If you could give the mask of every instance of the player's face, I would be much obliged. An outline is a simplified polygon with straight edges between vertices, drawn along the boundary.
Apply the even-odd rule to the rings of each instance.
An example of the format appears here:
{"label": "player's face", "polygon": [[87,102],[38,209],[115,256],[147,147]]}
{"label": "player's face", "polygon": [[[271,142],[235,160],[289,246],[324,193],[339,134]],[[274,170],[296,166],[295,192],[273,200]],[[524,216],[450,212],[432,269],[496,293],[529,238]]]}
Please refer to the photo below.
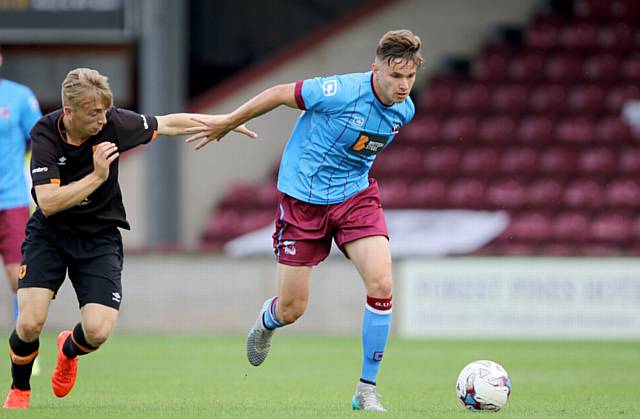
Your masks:
{"label": "player's face", "polygon": [[88,137],[98,134],[102,129],[106,123],[106,114],[108,110],[107,106],[99,100],[95,98],[83,100],[78,107],[65,107],[65,112],[69,115],[71,123],[77,136]]}
{"label": "player's face", "polygon": [[417,64],[411,60],[393,60],[389,63],[377,59],[372,66],[373,71],[374,85],[377,94],[383,103],[390,105],[404,101],[409,94],[414,84],[417,70]]}

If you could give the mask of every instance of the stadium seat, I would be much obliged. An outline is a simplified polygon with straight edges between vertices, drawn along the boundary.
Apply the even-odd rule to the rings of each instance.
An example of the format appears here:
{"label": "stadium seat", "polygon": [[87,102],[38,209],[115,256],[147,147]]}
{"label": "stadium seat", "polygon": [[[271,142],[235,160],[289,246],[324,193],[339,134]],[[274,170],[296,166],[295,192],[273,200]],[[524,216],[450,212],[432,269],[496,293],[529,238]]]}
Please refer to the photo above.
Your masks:
{"label": "stadium seat", "polygon": [[235,208],[249,207],[253,205],[255,197],[257,193],[258,185],[256,185],[239,182],[232,185],[225,193],[221,201],[221,205],[226,208],[230,207]]}
{"label": "stadium seat", "polygon": [[557,84],[542,84],[531,90],[530,105],[531,109],[537,112],[562,112],[566,111],[568,98],[567,88],[563,85]]}
{"label": "stadium seat", "polygon": [[410,185],[407,200],[408,200],[407,205],[413,208],[443,208],[447,206],[447,185],[442,179],[418,179]]}
{"label": "stadium seat", "polygon": [[613,175],[617,168],[617,155],[612,149],[604,147],[593,147],[584,149],[579,156],[578,167],[581,173],[586,176],[591,175]]}
{"label": "stadium seat", "polygon": [[604,203],[604,187],[602,183],[593,179],[585,178],[581,178],[570,183],[565,190],[564,199],[565,205],[570,208],[600,208]]}
{"label": "stadium seat", "polygon": [[485,185],[477,179],[473,178],[462,178],[454,181],[450,186],[448,192],[448,205],[452,208],[482,208],[486,205],[485,196]]}
{"label": "stadium seat", "polygon": [[562,201],[564,190],[564,185],[561,180],[554,178],[538,178],[529,185],[527,189],[527,201],[533,206],[550,208],[562,206]]}
{"label": "stadium seat", "polygon": [[617,116],[609,116],[598,121],[596,129],[595,138],[598,142],[609,145],[613,145],[621,143],[627,143],[631,141],[633,137],[630,127]]}
{"label": "stadium seat", "polygon": [[507,179],[501,179],[493,182],[488,186],[486,194],[488,204],[492,207],[498,209],[516,209],[523,208],[527,203],[527,196],[526,189],[522,182],[509,178]]}
{"label": "stadium seat", "polygon": [[630,217],[622,213],[606,213],[596,217],[592,221],[590,227],[590,235],[593,240],[610,242],[622,244],[628,240],[631,236],[632,221]]}
{"label": "stadium seat", "polygon": [[540,53],[531,52],[513,57],[508,66],[508,74],[510,79],[517,82],[529,82],[538,80],[543,76],[544,72],[545,61],[544,56]]}
{"label": "stadium seat", "polygon": [[477,138],[478,124],[477,118],[467,115],[463,115],[461,116],[453,116],[449,118],[444,122],[441,133],[443,139],[450,143],[469,144],[473,144]]}
{"label": "stadium seat", "polygon": [[640,82],[640,54],[634,54],[628,58],[624,61],[621,67],[621,73],[627,80],[635,82]]}
{"label": "stadium seat", "polygon": [[454,89],[451,83],[441,81],[436,83],[432,83],[430,87],[422,94],[418,103],[418,108],[423,109],[427,111],[432,110],[440,110],[445,111],[451,109],[453,105]]}
{"label": "stadium seat", "polygon": [[582,69],[582,74],[584,78],[590,81],[609,81],[617,78],[618,76],[620,65],[620,61],[616,55],[609,53],[600,53],[591,56],[586,60]]}
{"label": "stadium seat", "polygon": [[422,161],[423,157],[420,149],[416,147],[402,146],[395,147],[393,143],[389,148],[379,155],[376,161],[376,173],[385,176],[413,176],[423,174],[423,166]]}
{"label": "stadium seat", "polygon": [[484,147],[482,148],[475,148],[467,150],[463,156],[462,165],[462,172],[468,175],[476,175],[480,176],[485,175],[490,175],[497,172],[500,168],[500,153],[494,148]]}
{"label": "stadium seat", "polygon": [[556,146],[544,151],[540,160],[540,164],[541,172],[546,175],[573,175],[577,173],[578,167],[578,156],[572,147],[564,147]]}
{"label": "stadium seat", "polygon": [[500,170],[506,174],[516,174],[533,175],[537,173],[539,169],[538,162],[540,154],[530,147],[519,147],[517,148],[512,148],[505,150],[502,154],[502,158],[500,164]]}
{"label": "stadium seat", "polygon": [[454,95],[454,106],[457,111],[468,111],[477,112],[485,110],[490,97],[490,91],[487,85],[483,83],[479,83],[475,82],[467,85],[463,85],[458,88]]}
{"label": "stadium seat", "polygon": [[628,175],[640,175],[640,148],[636,147],[625,147],[620,150],[619,154],[619,158],[618,167],[621,174]]}
{"label": "stadium seat", "polygon": [[508,233],[516,240],[531,243],[540,242],[549,239],[551,235],[551,223],[549,217],[549,215],[543,212],[531,211],[526,211],[528,212],[517,213],[511,222],[508,228]]}
{"label": "stadium seat", "polygon": [[401,129],[398,135],[398,139],[402,141],[417,145],[420,144],[435,143],[441,141],[441,126],[440,121],[438,118],[430,116],[419,116],[409,124]]}
{"label": "stadium seat", "polygon": [[545,68],[545,75],[551,80],[557,82],[569,82],[579,80],[583,77],[582,73],[583,59],[579,55],[572,53],[560,53],[553,56],[546,61]]}
{"label": "stadium seat", "polygon": [[474,79],[481,81],[500,81],[508,79],[508,65],[510,57],[507,53],[501,51],[499,52],[489,52],[484,55],[473,64],[471,72]]}
{"label": "stadium seat", "polygon": [[461,167],[461,162],[462,160],[461,153],[457,148],[453,147],[441,146],[443,147],[433,147],[426,152],[423,159],[423,166],[425,173],[438,175],[442,176],[459,174]]}
{"label": "stadium seat", "polygon": [[486,118],[480,123],[478,135],[480,140],[488,143],[497,144],[514,144],[516,137],[517,124],[516,119],[510,116],[501,114],[497,114]]}
{"label": "stadium seat", "polygon": [[380,183],[380,193],[383,206],[389,208],[398,208],[407,207],[406,203],[409,190],[408,184],[404,179],[396,178],[394,179],[387,179],[383,182]]}
{"label": "stadium seat", "polygon": [[589,238],[589,231],[590,219],[584,212],[576,211],[564,211],[554,217],[551,223],[551,234],[554,239],[566,242],[581,242]]}
{"label": "stadium seat", "polygon": [[502,112],[518,112],[526,110],[529,104],[528,91],[524,85],[518,84],[506,84],[504,85],[499,85],[494,88],[491,100],[491,106],[496,110]]}
{"label": "stadium seat", "polygon": [[626,84],[616,85],[609,90],[606,97],[606,107],[608,111],[613,112],[620,113],[625,103],[630,100],[640,100],[640,85],[636,84],[628,83]]}
{"label": "stadium seat", "polygon": [[547,22],[544,22],[533,25],[525,34],[525,45],[531,48],[546,50],[557,47],[559,43],[559,30],[558,26]]}
{"label": "stadium seat", "polygon": [[625,51],[630,50],[637,46],[636,42],[640,42],[635,40],[636,34],[636,28],[632,25],[626,22],[618,22],[599,28],[597,42],[599,47],[608,50],[618,50]]}
{"label": "stadium seat", "polygon": [[518,127],[518,133],[517,135],[519,140],[525,143],[534,145],[539,144],[543,144],[555,141],[554,122],[549,116],[543,115],[545,116],[529,116],[522,119]]}
{"label": "stadium seat", "polygon": [[560,45],[564,48],[571,49],[575,48],[584,49],[591,49],[597,46],[598,32],[595,25],[583,21],[579,21],[567,25],[561,28],[558,39]]}
{"label": "stadium seat", "polygon": [[601,112],[605,102],[605,92],[603,88],[597,85],[582,85],[575,88],[570,92],[568,101],[569,109],[580,114],[587,112]]}
{"label": "stadium seat", "polygon": [[640,182],[633,178],[616,178],[607,185],[606,192],[606,200],[607,206],[614,209],[626,207],[630,209],[636,209],[640,208]]}
{"label": "stadium seat", "polygon": [[583,116],[573,116],[560,120],[556,126],[555,133],[555,138],[564,142],[578,144],[587,144],[592,142],[595,137],[595,129],[594,124],[591,119]]}

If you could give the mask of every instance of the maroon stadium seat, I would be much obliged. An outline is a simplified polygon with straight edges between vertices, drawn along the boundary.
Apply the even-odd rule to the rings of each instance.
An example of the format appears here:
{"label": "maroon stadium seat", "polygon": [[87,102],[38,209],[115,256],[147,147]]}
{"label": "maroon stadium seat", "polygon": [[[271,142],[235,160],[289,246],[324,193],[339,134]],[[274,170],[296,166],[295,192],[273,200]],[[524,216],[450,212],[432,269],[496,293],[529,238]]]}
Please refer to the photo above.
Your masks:
{"label": "maroon stadium seat", "polygon": [[616,55],[609,53],[600,53],[591,56],[586,60],[582,69],[582,74],[585,79],[592,81],[604,81],[616,79],[619,75],[620,61]]}
{"label": "maroon stadium seat", "polygon": [[606,213],[596,217],[592,220],[590,228],[590,233],[593,240],[613,242],[621,243],[627,241],[631,236],[632,219],[628,215],[621,213]]}
{"label": "maroon stadium seat", "polygon": [[560,120],[556,126],[555,136],[558,140],[569,143],[582,144],[587,144],[593,141],[595,137],[595,127],[593,121],[589,118],[582,116],[573,116]]}
{"label": "maroon stadium seat", "polygon": [[448,203],[451,208],[482,208],[486,205],[485,196],[485,185],[477,179],[473,178],[462,178],[453,182],[449,188],[448,195]]}
{"label": "maroon stadium seat", "polygon": [[544,21],[543,23],[536,24],[527,31],[525,35],[525,43],[528,47],[544,50],[557,47],[559,43],[559,26]]}
{"label": "maroon stadium seat", "polygon": [[591,147],[583,150],[579,156],[578,167],[583,175],[612,175],[615,171],[617,167],[617,155],[612,149],[604,147]]}
{"label": "maroon stadium seat", "polygon": [[500,161],[500,156],[497,150],[494,148],[482,147],[484,148],[478,148],[468,149],[463,156],[462,165],[462,171],[468,175],[489,175],[498,171],[500,167],[499,163]]}
{"label": "maroon stadium seat", "polygon": [[476,80],[487,81],[495,81],[506,80],[508,77],[508,65],[510,58],[509,53],[504,51],[494,51],[486,53],[474,62],[472,69],[472,75]]}
{"label": "maroon stadium seat", "polygon": [[570,208],[600,208],[604,203],[604,187],[602,183],[592,179],[581,178],[570,183],[565,190],[564,199],[565,205]]}
{"label": "maroon stadium seat", "polygon": [[383,182],[380,183],[380,193],[383,206],[390,208],[398,208],[407,207],[407,199],[409,192],[409,187],[406,181],[397,177],[396,179],[387,179]]}
{"label": "maroon stadium seat", "polygon": [[640,54],[634,54],[625,60],[621,67],[621,73],[627,80],[636,82],[640,82]]}
{"label": "maroon stadium seat", "polygon": [[405,140],[410,143],[415,144],[423,144],[439,142],[441,139],[441,124],[439,118],[428,116],[420,116],[406,126],[401,129],[399,135],[398,139],[404,142]]}
{"label": "maroon stadium seat", "polygon": [[529,242],[538,242],[546,240],[551,237],[551,223],[549,217],[549,215],[544,212],[526,211],[528,212],[517,213],[509,225],[508,230],[511,236],[516,240]]}
{"label": "maroon stadium seat", "polygon": [[525,82],[534,81],[540,79],[544,74],[545,61],[544,56],[540,53],[531,52],[513,57],[508,66],[508,72],[510,79],[520,82],[521,81]]}
{"label": "maroon stadium seat", "polygon": [[432,83],[430,87],[423,92],[418,103],[418,108],[423,108],[428,111],[430,110],[445,111],[451,109],[453,105],[454,87],[449,83],[443,81],[435,83]]}
{"label": "maroon stadium seat", "polygon": [[607,144],[612,145],[616,143],[626,143],[632,140],[632,133],[630,127],[617,116],[609,116],[611,117],[606,117],[598,121],[595,136],[597,141]]}
{"label": "maroon stadium seat", "polygon": [[451,143],[470,144],[474,143],[477,138],[478,124],[477,118],[471,116],[465,115],[463,116],[454,116],[447,119],[443,124],[441,134],[443,139]]}
{"label": "maroon stadium seat", "polygon": [[507,179],[503,179],[492,182],[488,187],[487,192],[487,201],[491,207],[501,209],[514,209],[523,208],[527,202],[527,194],[526,189],[522,182],[511,178]]}
{"label": "maroon stadium seat", "polygon": [[410,207],[417,208],[442,208],[447,206],[447,185],[442,179],[418,179],[410,185],[408,196],[408,203]]}
{"label": "maroon stadium seat", "polygon": [[441,146],[443,147],[434,147],[425,152],[423,160],[423,165],[424,171],[428,174],[445,175],[454,175],[460,173],[462,160],[461,153],[456,147]]}
{"label": "maroon stadium seat", "polygon": [[618,49],[623,51],[630,50],[637,46],[640,41],[636,39],[637,29],[632,25],[626,22],[619,22],[604,26],[599,29],[598,38],[597,42],[600,47],[610,50]]}
{"label": "maroon stadium seat", "polygon": [[559,82],[567,82],[579,80],[583,77],[582,72],[583,60],[579,55],[571,53],[559,53],[548,59],[545,66],[545,75],[551,80]]}
{"label": "maroon stadium seat", "polygon": [[508,174],[519,174],[532,175],[536,173],[539,169],[538,165],[539,153],[532,148],[528,147],[520,147],[516,148],[510,148],[503,152],[500,164],[500,170]]}
{"label": "maroon stadium seat", "polygon": [[564,185],[562,181],[554,178],[538,178],[529,185],[527,189],[527,200],[532,206],[543,207],[556,207],[561,206],[564,190]]}
{"label": "maroon stadium seat", "polygon": [[573,89],[570,93],[568,103],[569,107],[572,111],[581,113],[586,112],[601,112],[605,102],[605,90],[601,87],[597,85],[581,85]]}
{"label": "maroon stadium seat", "polygon": [[490,97],[490,91],[487,84],[477,82],[466,85],[460,86],[454,94],[454,106],[457,111],[473,111],[475,112],[485,110]]}
{"label": "maroon stadium seat", "polygon": [[490,143],[496,143],[513,144],[516,139],[517,124],[516,119],[510,116],[501,114],[498,114],[485,118],[480,124],[478,135],[480,140]]}
{"label": "maroon stadium seat", "polygon": [[535,144],[542,144],[555,141],[555,136],[554,125],[553,121],[550,117],[545,115],[546,116],[529,116],[522,119],[518,127],[518,137],[521,142]]}
{"label": "maroon stadium seat", "polygon": [[631,209],[636,209],[640,208],[640,183],[638,180],[631,178],[616,178],[607,185],[606,197],[607,205],[612,208],[627,207]]}
{"label": "maroon stadium seat", "polygon": [[633,99],[637,100],[640,99],[640,85],[628,83],[626,84],[618,85],[613,87],[608,91],[606,99],[606,106],[609,111],[616,112],[621,112],[624,104],[628,101]]}
{"label": "maroon stadium seat", "polygon": [[560,29],[559,39],[559,43],[562,47],[570,49],[576,48],[591,49],[597,46],[598,36],[598,32],[597,27],[593,24],[577,21],[579,22],[572,23],[565,26]]}
{"label": "maroon stadium seat", "polygon": [[619,160],[618,165],[620,172],[626,175],[640,175],[640,147],[626,147],[621,149],[619,153]]}
{"label": "maroon stadium seat", "polygon": [[542,84],[532,90],[530,98],[530,106],[532,110],[539,112],[566,112],[568,97],[567,87],[559,84]]}
{"label": "maroon stadium seat", "polygon": [[578,169],[577,163],[578,159],[577,153],[571,147],[553,147],[544,151],[540,160],[541,173],[549,175],[554,174],[572,175],[577,173]]}
{"label": "maroon stadium seat", "polygon": [[528,90],[524,85],[518,84],[506,84],[504,85],[499,85],[494,88],[491,100],[491,105],[495,110],[503,112],[519,112],[527,109],[529,104]]}
{"label": "maroon stadium seat", "polygon": [[580,242],[589,238],[589,233],[590,219],[584,212],[576,211],[565,211],[554,217],[552,221],[552,235],[554,239],[563,241]]}

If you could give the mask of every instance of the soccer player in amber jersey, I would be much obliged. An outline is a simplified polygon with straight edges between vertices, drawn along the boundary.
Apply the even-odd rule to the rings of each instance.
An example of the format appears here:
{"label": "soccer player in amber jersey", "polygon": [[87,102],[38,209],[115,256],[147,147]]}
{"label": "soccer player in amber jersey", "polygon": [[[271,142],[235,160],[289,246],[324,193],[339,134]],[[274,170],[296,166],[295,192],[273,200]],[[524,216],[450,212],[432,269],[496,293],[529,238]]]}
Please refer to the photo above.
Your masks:
{"label": "soccer player in amber jersey", "polygon": [[[113,96],[106,77],[94,69],[79,68],[69,72],[62,84],[62,108],[42,117],[30,132],[32,147],[31,174],[33,187],[31,192],[38,207],[27,223],[26,238],[23,245],[18,294],[19,313],[16,325],[9,338],[12,378],[12,385],[4,404],[4,408],[25,408],[29,407],[31,371],[39,348],[39,336],[46,320],[49,306],[67,273],[74,287],[80,308],[81,320],[72,330],[62,331],[58,337],[58,359],[51,381],[54,393],[59,397],[65,397],[74,386],[77,374],[78,357],[97,350],[108,339],[115,325],[122,298],[121,274],[123,265],[123,249],[119,228],[129,229],[118,181],[118,158],[121,153],[151,141],[158,135],[181,135],[186,133],[185,128],[196,126],[193,114],[171,114],[163,116],[142,115],[128,110],[113,107]],[[256,135],[241,126],[237,130],[251,136]]]}
{"label": "soccer player in amber jersey", "polygon": [[257,320],[248,334],[246,350],[249,362],[256,366],[263,363],[270,349],[272,337],[276,329],[295,322],[304,312],[308,302],[310,278],[313,267],[326,258],[334,240],[342,252],[352,261],[365,282],[366,294],[362,331],[363,353],[362,372],[352,400],[352,408],[374,411],[384,411],[376,387],[376,378],[385,348],[391,322],[392,302],[392,272],[387,230],[376,181],[367,176],[377,154],[389,145],[398,131],[408,124],[414,114],[414,106],[409,96],[418,68],[422,62],[420,39],[407,29],[387,32],[379,41],[371,71],[367,72],[315,78],[272,87],[259,94],[228,115],[199,120],[210,129],[194,128],[188,142],[197,142],[196,149],[201,148],[211,141],[218,141],[229,131],[249,120],[282,105],[305,111],[297,122],[283,153],[278,179],[280,195],[273,239],[278,269],[278,294],[264,302]]}

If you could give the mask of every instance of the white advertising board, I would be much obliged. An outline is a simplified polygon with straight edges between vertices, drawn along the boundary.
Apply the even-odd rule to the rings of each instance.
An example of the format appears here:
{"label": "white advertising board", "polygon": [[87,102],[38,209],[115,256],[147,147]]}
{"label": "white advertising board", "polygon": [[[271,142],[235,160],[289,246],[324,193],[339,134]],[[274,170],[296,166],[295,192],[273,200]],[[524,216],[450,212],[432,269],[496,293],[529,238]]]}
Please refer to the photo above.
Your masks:
{"label": "white advertising board", "polygon": [[640,339],[640,260],[631,258],[445,258],[429,260],[405,260],[399,262],[394,310],[398,315],[398,331],[401,336],[422,337],[535,338]]}

